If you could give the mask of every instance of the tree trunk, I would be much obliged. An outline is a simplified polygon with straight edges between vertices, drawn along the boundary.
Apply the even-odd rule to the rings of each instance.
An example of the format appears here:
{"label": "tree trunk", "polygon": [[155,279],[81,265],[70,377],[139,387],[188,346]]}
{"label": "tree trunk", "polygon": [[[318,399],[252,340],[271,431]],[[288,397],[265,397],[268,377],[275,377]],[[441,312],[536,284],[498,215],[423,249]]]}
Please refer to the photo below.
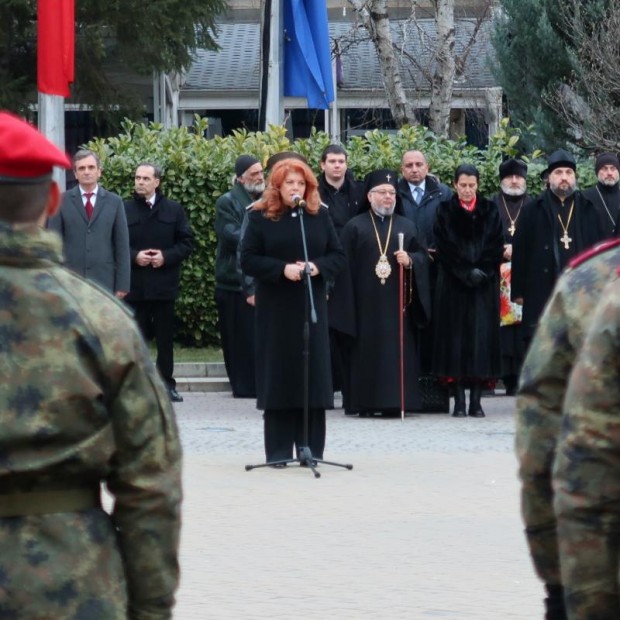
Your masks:
{"label": "tree trunk", "polygon": [[369,0],[365,3],[360,0],[349,0],[356,11],[363,21],[377,52],[387,97],[394,121],[398,127],[408,124],[412,125],[418,122],[413,109],[407,98],[400,74],[400,66],[394,52],[390,30],[390,24],[387,9],[387,0]]}
{"label": "tree trunk", "polygon": [[431,83],[431,95],[429,109],[429,128],[439,136],[448,137],[450,129],[450,117],[453,89],[453,82],[456,74],[455,45],[454,0],[435,0],[435,16],[437,28],[436,64]]}

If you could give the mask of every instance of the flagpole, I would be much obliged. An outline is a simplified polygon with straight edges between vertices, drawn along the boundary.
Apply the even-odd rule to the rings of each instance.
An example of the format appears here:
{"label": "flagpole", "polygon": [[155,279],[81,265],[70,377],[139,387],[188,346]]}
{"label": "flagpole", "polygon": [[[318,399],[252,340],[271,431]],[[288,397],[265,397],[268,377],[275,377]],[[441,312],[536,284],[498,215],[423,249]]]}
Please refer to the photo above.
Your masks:
{"label": "flagpole", "polygon": [[[64,151],[65,150],[65,132],[64,97],[57,95],[51,95],[38,92],[38,127],[41,133],[45,136],[59,148]],[[64,169],[54,167],[53,176],[53,180],[57,182],[61,191],[65,191],[66,187],[66,174]]]}
{"label": "flagpole", "polygon": [[269,20],[269,47],[268,58],[267,91],[265,99],[265,124],[264,129],[268,131],[269,125],[282,125],[284,118],[283,93],[283,0],[273,0],[265,6],[271,8],[271,15],[265,15],[265,20]]}
{"label": "flagpole", "polygon": [[[65,98],[70,97],[70,85],[75,79],[75,0],[37,0],[37,79],[38,101],[38,125],[40,132],[62,150],[66,150],[65,146]],[[65,170],[54,169],[54,179],[64,192],[66,185]]]}

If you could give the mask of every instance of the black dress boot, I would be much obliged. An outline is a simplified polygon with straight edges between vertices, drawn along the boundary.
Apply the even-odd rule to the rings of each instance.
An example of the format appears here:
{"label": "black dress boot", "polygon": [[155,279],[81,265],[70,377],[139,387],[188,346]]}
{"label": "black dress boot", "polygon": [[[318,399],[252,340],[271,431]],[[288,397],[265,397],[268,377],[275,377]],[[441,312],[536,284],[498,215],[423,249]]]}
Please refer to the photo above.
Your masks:
{"label": "black dress boot", "polygon": [[470,400],[468,414],[471,417],[479,417],[477,418],[485,417],[485,414],[481,406],[482,387],[479,383],[471,387],[470,394]]}
{"label": "black dress boot", "polygon": [[563,592],[563,587],[560,585],[555,585],[547,584],[545,585],[547,596],[544,601],[546,611],[545,616],[545,620],[567,620],[567,616],[564,603]]}
{"label": "black dress boot", "polygon": [[452,415],[454,417],[466,417],[466,410],[465,391],[463,385],[458,380],[454,385],[454,409]]}
{"label": "black dress boot", "polygon": [[502,381],[505,387],[505,396],[515,396],[517,391],[518,377],[517,375],[507,375],[509,376],[502,377]]}

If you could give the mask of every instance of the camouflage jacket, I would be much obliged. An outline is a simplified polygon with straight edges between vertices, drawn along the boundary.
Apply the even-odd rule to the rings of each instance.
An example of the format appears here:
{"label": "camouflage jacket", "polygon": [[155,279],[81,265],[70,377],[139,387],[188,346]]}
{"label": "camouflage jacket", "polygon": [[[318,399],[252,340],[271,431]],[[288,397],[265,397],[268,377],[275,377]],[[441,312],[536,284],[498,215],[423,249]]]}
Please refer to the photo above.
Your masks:
{"label": "camouflage jacket", "polygon": [[616,272],[615,277],[604,290],[591,322],[590,327],[571,374],[566,396],[564,417],[554,470],[555,505],[558,517],[564,517],[568,514],[580,520],[580,514],[588,519],[595,519],[597,514],[614,513],[616,522],[620,521],[620,272]]}
{"label": "camouflage jacket", "polygon": [[575,267],[569,267],[558,281],[538,326],[522,368],[516,412],[516,449],[522,486],[522,511],[531,552],[538,575],[547,583],[560,583],[557,552],[556,523],[553,511],[553,494],[551,486],[551,472],[561,425],[562,409],[569,374],[581,345],[595,306],[604,287],[620,264],[620,241],[603,244],[590,258]]}
{"label": "camouflage jacket", "polygon": [[60,241],[54,232],[40,231],[29,234],[12,230],[0,223],[0,402],[2,406],[0,432],[0,503],[4,494],[43,490],[59,491],[104,483],[116,502],[109,516],[98,507],[82,511],[0,518],[0,618],[58,618],[159,620],[170,617],[178,580],[178,552],[181,492],[181,453],[174,413],[136,326],[119,301],[59,265],[61,254]]}

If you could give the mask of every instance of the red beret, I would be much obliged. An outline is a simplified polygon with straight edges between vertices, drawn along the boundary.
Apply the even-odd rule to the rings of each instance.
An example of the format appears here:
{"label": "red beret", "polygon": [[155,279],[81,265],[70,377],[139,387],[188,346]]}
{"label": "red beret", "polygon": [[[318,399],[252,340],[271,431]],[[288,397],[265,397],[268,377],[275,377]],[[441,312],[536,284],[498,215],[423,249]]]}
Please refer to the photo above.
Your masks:
{"label": "red beret", "polygon": [[6,112],[0,112],[0,183],[12,183],[16,184],[37,182],[51,175],[54,166],[70,168],[71,164],[69,157],[26,121]]}

